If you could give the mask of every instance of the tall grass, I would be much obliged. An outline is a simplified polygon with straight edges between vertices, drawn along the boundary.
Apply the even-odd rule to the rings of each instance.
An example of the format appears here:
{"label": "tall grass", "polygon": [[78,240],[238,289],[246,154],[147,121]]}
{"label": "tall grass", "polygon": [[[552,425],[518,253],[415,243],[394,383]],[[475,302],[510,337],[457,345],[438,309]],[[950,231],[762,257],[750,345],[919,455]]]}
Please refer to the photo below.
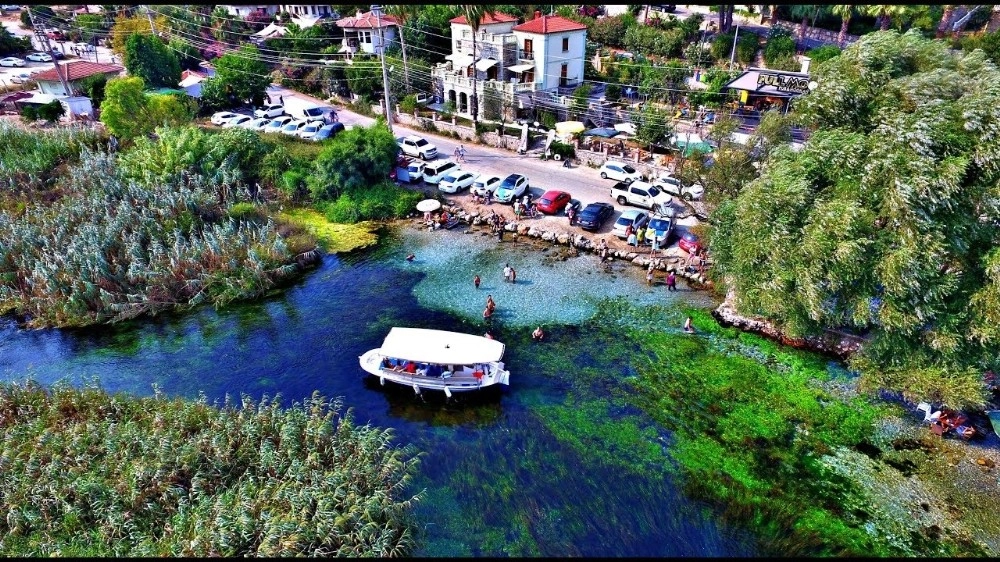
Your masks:
{"label": "tall grass", "polygon": [[101,140],[101,134],[89,129],[68,129],[60,128],[47,130],[43,129],[28,131],[6,121],[0,121],[0,193],[16,192],[28,189],[41,189],[50,186],[60,170],[60,165],[75,161],[84,147],[95,148]]}
{"label": "tall grass", "polygon": [[244,394],[240,404],[209,405],[205,400],[168,399],[158,392],[147,399],[108,394],[93,386],[78,390],[59,383],[49,391],[30,381],[24,385],[0,383],[0,511],[0,555],[9,556],[151,557],[156,556],[317,556],[384,557],[410,554],[415,528],[408,512],[419,496],[407,497],[406,490],[419,459],[408,450],[393,446],[390,430],[354,425],[349,411],[317,394],[286,409],[265,396],[258,404]]}
{"label": "tall grass", "polygon": [[0,313],[15,312],[24,316],[29,327],[76,326],[126,319],[179,306],[212,303],[219,306],[236,299],[260,296],[301,269],[271,221],[236,220],[225,217],[230,205],[246,195],[245,187],[223,174],[209,179],[178,174],[166,181],[147,184],[121,178],[112,155],[86,152],[79,163],[65,175],[65,186],[73,196],[64,197],[52,205],[32,204],[16,217],[0,211]]}

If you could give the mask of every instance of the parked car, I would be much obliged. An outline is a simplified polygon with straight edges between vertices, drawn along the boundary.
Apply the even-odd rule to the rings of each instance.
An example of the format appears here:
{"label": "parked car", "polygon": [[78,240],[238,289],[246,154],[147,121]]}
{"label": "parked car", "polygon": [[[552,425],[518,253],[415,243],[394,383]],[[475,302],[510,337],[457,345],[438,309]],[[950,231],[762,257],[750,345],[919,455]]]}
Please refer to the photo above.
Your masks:
{"label": "parked car", "polygon": [[649,209],[655,213],[672,207],[672,196],[659,190],[656,186],[645,181],[637,180],[630,183],[622,181],[616,183],[610,190],[610,196],[622,206],[628,204]]}
{"label": "parked car", "polygon": [[702,246],[699,237],[688,231],[682,234],[678,242],[678,247],[685,252],[692,253],[697,251]]}
{"label": "parked car", "polygon": [[420,160],[414,159],[401,155],[400,158],[406,160],[406,169],[405,178],[407,182],[414,183],[420,181],[424,178],[424,171],[426,167],[426,163]]}
{"label": "parked car", "polygon": [[570,202],[572,198],[570,194],[564,191],[554,190],[550,190],[545,192],[537,202],[537,210],[546,214],[556,214],[563,210]]}
{"label": "parked car", "polygon": [[630,224],[636,229],[647,224],[649,217],[645,211],[634,209],[629,209],[622,212],[612,228],[612,233],[619,238],[623,239],[627,238],[625,233],[626,229]]}
{"label": "parked car", "polygon": [[65,59],[65,54],[62,52],[56,49],[52,49],[48,54],[50,54],[54,59],[59,60]]}
{"label": "parked car", "polygon": [[0,5],[0,10],[7,11],[17,11],[21,9],[21,5]]}
{"label": "parked car", "polygon": [[626,183],[630,183],[635,180],[640,179],[641,176],[637,170],[628,164],[622,164],[611,162],[605,162],[599,169],[601,179],[613,179],[617,181],[621,181]]}
{"label": "parked car", "polygon": [[74,44],[75,48],[82,52],[88,53],[96,51],[94,45],[87,43],[79,42]]}
{"label": "parked car", "polygon": [[661,215],[657,214],[652,216],[647,225],[647,233],[644,242],[652,245],[654,237],[656,239],[658,248],[667,248],[674,231],[675,221],[673,215]]}
{"label": "parked car", "polygon": [[475,172],[459,170],[455,170],[445,175],[438,183],[438,189],[443,192],[450,193],[457,193],[464,189],[469,188],[479,174]]}
{"label": "parked car", "polygon": [[225,121],[222,125],[223,128],[231,128],[239,126],[245,123],[253,121],[253,117],[246,115],[238,115],[235,117],[233,117]]}
{"label": "parked car", "polygon": [[293,120],[286,123],[280,130],[281,133],[286,135],[293,136],[297,136],[300,129],[304,127],[307,123],[306,121],[298,120]]}
{"label": "parked car", "polygon": [[240,116],[240,114],[235,113],[227,111],[221,111],[214,113],[211,117],[211,123],[215,125],[222,126],[228,121],[232,119]]}
{"label": "parked car", "polygon": [[600,229],[607,220],[613,215],[614,211],[613,205],[603,202],[595,202],[587,205],[578,215],[576,221],[582,229],[590,231],[596,231]]}
{"label": "parked car", "polygon": [[520,174],[509,174],[496,189],[494,194],[497,201],[503,203],[512,203],[515,198],[521,197],[528,191],[529,187],[527,178]]}
{"label": "parked car", "polygon": [[317,133],[324,125],[322,121],[313,121],[307,123],[297,131],[297,137],[308,140],[315,136]]}
{"label": "parked car", "polygon": [[311,140],[318,142],[332,137],[341,131],[345,130],[345,126],[339,122],[324,125],[317,131],[315,135],[311,137]]}
{"label": "parked car", "polygon": [[32,75],[28,73],[22,73],[24,72],[11,76],[10,80],[14,84],[24,84],[28,82],[32,79]]}
{"label": "parked car", "polygon": [[9,67],[24,67],[26,63],[24,60],[16,57],[5,57],[0,60],[0,66]]}
{"label": "parked car", "polygon": [[438,153],[437,147],[422,137],[414,135],[404,137],[398,138],[397,142],[405,155],[413,157],[418,157],[425,160],[435,159]]}
{"label": "parked car", "polygon": [[427,163],[425,166],[423,174],[423,180],[429,184],[436,184],[442,180],[447,174],[461,168],[457,163],[450,161]]}
{"label": "parked car", "polygon": [[276,133],[281,131],[284,126],[294,119],[290,116],[285,115],[271,120],[261,131],[272,133]]}
{"label": "parked car", "polygon": [[238,125],[238,127],[258,131],[264,128],[272,119],[262,117],[260,118],[253,118]]}
{"label": "parked car", "polygon": [[669,175],[662,175],[656,179],[653,183],[663,191],[667,193],[681,197],[689,201],[701,198],[704,192],[704,187],[698,183],[688,186],[684,185],[679,179]]}
{"label": "parked car", "polygon": [[259,117],[276,118],[285,114],[285,110],[283,105],[279,103],[271,103],[273,104],[268,104],[263,107],[254,110],[254,116]]}
{"label": "parked car", "polygon": [[470,189],[473,194],[483,197],[488,193],[493,193],[502,181],[500,177],[495,175],[480,175],[473,183]]}
{"label": "parked car", "polygon": [[38,62],[52,62],[53,58],[50,54],[42,52],[33,52],[35,53],[28,54],[25,58],[27,61]]}

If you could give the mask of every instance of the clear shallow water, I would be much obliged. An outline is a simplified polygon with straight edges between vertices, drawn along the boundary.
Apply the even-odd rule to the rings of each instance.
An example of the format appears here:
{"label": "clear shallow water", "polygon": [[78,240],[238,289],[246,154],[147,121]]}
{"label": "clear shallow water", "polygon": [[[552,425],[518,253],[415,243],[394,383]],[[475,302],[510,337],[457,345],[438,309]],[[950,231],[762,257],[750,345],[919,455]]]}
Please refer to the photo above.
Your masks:
{"label": "clear shallow water", "polygon": [[[629,405],[619,381],[633,372],[612,333],[576,325],[594,314],[599,298],[623,295],[638,303],[706,303],[705,295],[647,287],[639,269],[628,266],[612,276],[598,271],[592,255],[552,263],[553,249],[543,252],[520,243],[498,245],[492,237],[406,230],[392,235],[376,249],[340,258],[328,255],[319,268],[278,296],[217,311],[209,308],[117,326],[80,330],[21,331],[8,319],[0,319],[0,379],[21,381],[29,376],[47,385],[64,378],[76,383],[96,378],[107,390],[149,395],[156,384],[167,394],[194,397],[203,393],[211,400],[244,393],[254,396],[281,394],[286,403],[309,396],[314,390],[343,400],[358,422],[393,428],[398,442],[425,451],[415,489],[426,492],[415,511],[421,526],[419,556],[751,556],[757,553],[752,537],[718,524],[710,511],[678,494],[664,468],[667,434]],[[493,294],[499,309],[489,327],[507,346],[506,361],[512,372],[511,387],[445,401],[437,396],[416,397],[411,389],[363,379],[357,356],[380,343],[390,326],[404,325],[480,333],[486,329],[481,317],[486,294]],[[518,270],[518,284],[503,284],[501,271],[506,261]],[[529,332],[543,322],[549,333],[544,343],[531,342]],[[477,292],[471,281],[476,273],[484,282]],[[410,251],[418,256],[412,263],[402,259]]]}

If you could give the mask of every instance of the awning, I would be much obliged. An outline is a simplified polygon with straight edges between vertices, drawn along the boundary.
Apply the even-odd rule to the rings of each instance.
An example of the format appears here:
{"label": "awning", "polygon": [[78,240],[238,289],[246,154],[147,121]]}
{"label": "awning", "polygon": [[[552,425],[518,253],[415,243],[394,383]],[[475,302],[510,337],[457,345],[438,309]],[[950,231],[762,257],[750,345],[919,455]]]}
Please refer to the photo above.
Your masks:
{"label": "awning", "polygon": [[523,64],[519,65],[514,65],[506,68],[509,70],[516,73],[522,73],[528,70],[534,69],[535,65],[533,64]]}
{"label": "awning", "polygon": [[454,68],[463,68],[468,66],[472,64],[474,60],[472,56],[467,54],[452,54],[445,57],[448,60],[452,60]]}
{"label": "awning", "polygon": [[481,71],[485,71],[497,64],[498,61],[494,59],[482,59],[476,62],[476,66],[477,70]]}
{"label": "awning", "polygon": [[612,138],[619,134],[618,130],[611,128],[596,128],[588,130],[583,133],[584,136],[595,136],[605,138]]}

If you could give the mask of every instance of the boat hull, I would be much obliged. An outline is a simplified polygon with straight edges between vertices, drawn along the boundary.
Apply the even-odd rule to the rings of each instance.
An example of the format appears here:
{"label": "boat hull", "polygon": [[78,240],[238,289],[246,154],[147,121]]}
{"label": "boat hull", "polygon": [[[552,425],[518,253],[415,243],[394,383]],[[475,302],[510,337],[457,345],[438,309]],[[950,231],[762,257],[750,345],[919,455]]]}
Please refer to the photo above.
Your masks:
{"label": "boat hull", "polygon": [[491,362],[483,363],[486,369],[482,376],[477,377],[473,371],[467,370],[444,377],[423,375],[397,371],[383,367],[382,362],[384,358],[379,349],[374,349],[368,351],[359,358],[362,369],[371,375],[379,378],[383,385],[388,381],[421,390],[438,390],[448,394],[456,392],[464,392],[477,390],[498,384],[509,385],[509,372],[504,369],[503,362]]}

